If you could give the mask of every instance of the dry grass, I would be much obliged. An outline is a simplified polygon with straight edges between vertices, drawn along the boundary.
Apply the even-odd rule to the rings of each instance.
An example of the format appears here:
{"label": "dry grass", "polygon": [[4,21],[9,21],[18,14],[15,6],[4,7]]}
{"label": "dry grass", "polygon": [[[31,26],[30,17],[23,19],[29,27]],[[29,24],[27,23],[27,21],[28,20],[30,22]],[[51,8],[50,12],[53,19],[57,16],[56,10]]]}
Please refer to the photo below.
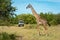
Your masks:
{"label": "dry grass", "polygon": [[45,30],[40,30],[41,34],[39,37],[39,33],[37,29],[24,29],[24,27],[15,27],[13,26],[9,27],[3,26],[5,27],[0,27],[0,32],[6,32],[10,34],[13,33],[17,35],[22,36],[24,38],[21,40],[60,40],[60,25],[56,26],[54,26],[53,28],[53,26],[48,28],[47,33],[45,33]]}

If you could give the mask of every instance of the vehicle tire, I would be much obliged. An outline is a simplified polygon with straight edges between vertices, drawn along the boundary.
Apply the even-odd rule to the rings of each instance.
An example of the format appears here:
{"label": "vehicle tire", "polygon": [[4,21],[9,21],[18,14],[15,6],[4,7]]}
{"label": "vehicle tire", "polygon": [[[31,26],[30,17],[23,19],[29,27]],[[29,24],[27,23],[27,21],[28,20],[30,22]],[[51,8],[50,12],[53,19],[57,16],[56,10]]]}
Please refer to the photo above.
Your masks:
{"label": "vehicle tire", "polygon": [[20,25],[17,26],[20,27]]}
{"label": "vehicle tire", "polygon": [[23,24],[22,26],[24,26]]}

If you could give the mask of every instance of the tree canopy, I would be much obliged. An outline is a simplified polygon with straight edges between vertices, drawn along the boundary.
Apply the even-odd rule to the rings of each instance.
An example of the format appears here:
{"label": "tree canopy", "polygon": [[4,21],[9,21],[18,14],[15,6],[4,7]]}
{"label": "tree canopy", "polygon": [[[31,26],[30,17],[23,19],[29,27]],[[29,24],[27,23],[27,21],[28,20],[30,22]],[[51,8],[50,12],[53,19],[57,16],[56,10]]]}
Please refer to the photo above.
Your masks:
{"label": "tree canopy", "polygon": [[10,0],[0,0],[0,24],[5,24],[5,26],[7,22],[7,24],[10,23],[12,16],[13,18],[14,12],[16,9],[16,8],[12,6],[12,1]]}
{"label": "tree canopy", "polygon": [[12,4],[11,0],[0,0],[0,19],[1,19],[5,20],[6,18],[6,20],[10,18],[9,17],[13,16],[14,13],[12,13],[16,10],[15,7],[12,6]]}

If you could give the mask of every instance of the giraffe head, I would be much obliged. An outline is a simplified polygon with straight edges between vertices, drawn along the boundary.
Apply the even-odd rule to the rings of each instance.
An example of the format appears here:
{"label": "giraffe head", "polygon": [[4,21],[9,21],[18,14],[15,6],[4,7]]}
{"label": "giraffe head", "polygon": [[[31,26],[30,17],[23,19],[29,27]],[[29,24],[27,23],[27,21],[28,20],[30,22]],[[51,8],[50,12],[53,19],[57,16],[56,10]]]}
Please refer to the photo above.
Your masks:
{"label": "giraffe head", "polygon": [[30,4],[25,8],[27,9],[32,7],[32,5]]}

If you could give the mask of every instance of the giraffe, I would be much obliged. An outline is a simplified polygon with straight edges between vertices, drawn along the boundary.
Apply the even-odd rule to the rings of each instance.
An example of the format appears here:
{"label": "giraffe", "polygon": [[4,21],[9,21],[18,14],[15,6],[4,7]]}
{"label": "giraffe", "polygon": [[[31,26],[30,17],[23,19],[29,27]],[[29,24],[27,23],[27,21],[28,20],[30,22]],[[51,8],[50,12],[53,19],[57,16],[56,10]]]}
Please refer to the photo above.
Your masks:
{"label": "giraffe", "polygon": [[32,12],[32,13],[36,19],[37,24],[37,28],[38,30],[41,23],[43,25],[45,30],[47,30],[47,26],[46,28],[47,24],[47,20],[41,18],[41,16],[39,16],[30,3],[26,8],[26,9],[30,8]]}

